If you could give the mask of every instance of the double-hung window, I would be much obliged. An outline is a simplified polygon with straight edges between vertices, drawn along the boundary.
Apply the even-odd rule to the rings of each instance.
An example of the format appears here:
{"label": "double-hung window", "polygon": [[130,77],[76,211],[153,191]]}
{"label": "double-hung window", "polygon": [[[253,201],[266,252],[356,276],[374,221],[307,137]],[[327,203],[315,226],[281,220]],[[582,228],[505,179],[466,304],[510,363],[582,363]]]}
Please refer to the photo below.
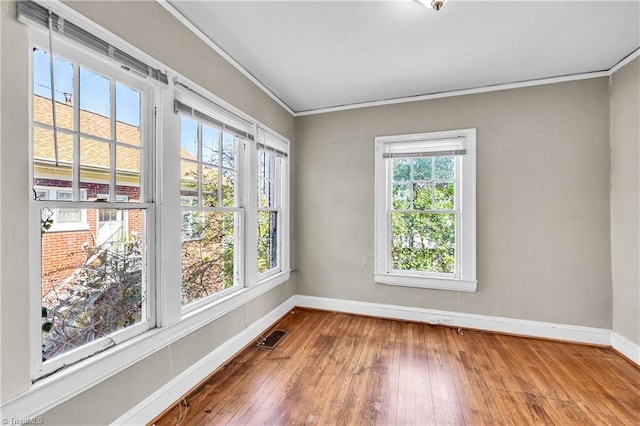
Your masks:
{"label": "double-hung window", "polygon": [[181,255],[182,305],[191,309],[244,287],[243,263],[244,259],[244,176],[248,139],[252,138],[248,123],[230,123],[231,119],[221,115],[214,105],[210,105],[196,96],[185,95],[175,100],[174,107],[180,118],[180,196],[182,212],[182,240]]}
{"label": "double-hung window", "polygon": [[476,291],[475,244],[475,129],[381,137],[376,138],[375,183],[375,240],[375,281],[384,284],[466,291]]}
{"label": "double-hung window", "polygon": [[259,127],[258,132],[257,155],[257,265],[258,281],[272,276],[285,270],[287,247],[283,244],[287,234],[287,206],[288,142]]}
{"label": "double-hung window", "polygon": [[88,53],[71,43],[56,38],[52,57],[46,35],[34,32],[32,54],[32,116],[31,171],[33,194],[31,203],[32,253],[37,271],[34,296],[38,298],[38,333],[34,334],[33,344],[43,350],[34,360],[34,378],[38,377],[98,352],[151,328],[154,324],[153,293],[153,236],[148,230],[153,228],[155,213],[153,182],[152,114],[156,87],[138,76],[122,69],[112,61]]}

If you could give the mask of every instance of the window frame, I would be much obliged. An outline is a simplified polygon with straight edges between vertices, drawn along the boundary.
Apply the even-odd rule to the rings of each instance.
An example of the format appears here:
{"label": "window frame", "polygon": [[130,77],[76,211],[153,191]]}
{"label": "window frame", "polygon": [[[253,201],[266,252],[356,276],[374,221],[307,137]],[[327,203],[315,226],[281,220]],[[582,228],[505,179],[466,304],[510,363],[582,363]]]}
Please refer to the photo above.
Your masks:
{"label": "window frame", "polygon": [[[140,151],[141,155],[140,172],[140,192],[145,196],[137,202],[115,202],[115,183],[112,202],[35,200],[30,196],[29,207],[30,226],[29,235],[29,250],[32,267],[30,282],[30,341],[31,377],[34,381],[53,373],[65,366],[95,356],[109,347],[118,345],[152,329],[156,323],[156,295],[155,278],[157,274],[155,258],[156,246],[156,213],[154,183],[156,173],[154,120],[152,114],[160,96],[159,83],[122,70],[119,65],[100,55],[69,40],[54,35],[53,55],[79,66],[84,68],[135,89],[141,93],[140,118]],[[110,208],[123,210],[142,210],[145,237],[143,280],[142,294],[145,301],[141,315],[141,321],[60,354],[43,362],[40,350],[42,344],[41,317],[40,313],[42,304],[41,289],[41,235],[40,231],[41,209],[47,207],[54,210],[64,208],[96,210]],[[31,48],[37,48],[49,53],[48,33],[41,29],[32,27],[30,32],[29,77],[29,184],[34,190],[34,152],[33,137],[35,128],[53,129],[54,126],[34,122],[33,99],[34,63]],[[59,133],[65,133],[78,140],[83,137],[78,118],[74,113],[73,130],[57,128]],[[74,77],[73,109],[79,109],[79,82]],[[75,197],[85,192],[80,181],[70,188]],[[80,169],[79,155],[74,153],[73,170]],[[102,139],[92,135],[86,135],[91,140]],[[80,176],[78,171],[73,173],[72,180]],[[117,145],[116,135],[112,135],[113,144]],[[73,71],[76,78],[79,74],[79,69]],[[115,173],[113,165],[109,173]]]}
{"label": "window frame", "polygon": [[[251,250],[247,244],[247,223],[246,219],[248,215],[246,202],[251,184],[247,179],[247,174],[246,170],[251,162],[250,139],[244,138],[235,132],[227,130],[204,119],[188,115],[174,109],[174,119],[177,135],[176,143],[179,154],[177,167],[179,177],[177,182],[178,196],[177,201],[181,219],[185,211],[198,212],[226,212],[236,214],[236,225],[234,255],[234,284],[230,287],[191,302],[182,306],[182,285],[179,284],[180,304],[180,313],[182,317],[211,305],[217,301],[233,295],[247,287],[246,262],[247,250]],[[182,201],[185,196],[181,194],[181,161],[186,161],[198,165],[198,171],[203,166],[213,167],[218,170],[218,205],[214,207],[197,206],[198,202],[201,198],[201,186],[202,176],[198,176],[197,180],[198,186],[195,206],[183,206]],[[236,147],[236,155],[234,168],[235,178],[235,207],[225,207],[223,202],[221,182],[223,171],[230,169],[223,164],[222,155],[225,133],[233,136]],[[239,127],[238,122],[204,100],[200,96],[178,87],[175,91],[175,99],[226,124]],[[181,138],[182,116],[198,123],[198,143],[197,148],[198,156],[197,160],[183,159],[181,153]],[[218,130],[221,143],[219,165],[215,166],[202,161],[202,125]],[[182,283],[181,248],[183,241],[180,232],[180,246],[176,251],[178,258],[179,283]],[[199,89],[198,93],[210,94],[203,89]],[[196,241],[199,239],[191,239],[188,241]],[[182,77],[180,81],[187,81]],[[189,86],[194,86],[190,81]]]}
{"label": "window frame", "polygon": [[[273,207],[260,207],[259,201],[256,210],[256,221],[260,212],[275,212],[277,217],[276,226],[276,251],[277,263],[275,267],[262,272],[258,271],[257,280],[259,282],[264,280],[281,272],[283,260],[282,251],[282,231],[283,201],[282,203],[284,189],[283,180],[286,159],[274,154],[274,167],[275,171],[273,180],[276,191]],[[258,176],[256,180],[256,189],[258,189],[260,180],[268,182],[273,181],[269,178]],[[259,165],[259,157],[262,152],[269,153],[270,151],[264,148],[257,148],[257,156],[256,161]]]}
{"label": "window frame", "polygon": [[[273,282],[283,283],[289,278],[290,270],[290,161],[290,141],[265,125],[258,123],[256,133],[257,137],[253,148],[253,165],[251,172],[252,191],[250,194],[251,208],[256,210],[253,214],[252,227],[247,229],[250,236],[249,242],[252,248],[251,254],[253,263],[249,266],[255,277],[253,282],[257,285]],[[276,202],[276,209],[278,213],[278,266],[259,274],[257,270],[257,211],[266,211],[275,209],[261,209],[258,205],[258,156],[260,150],[277,151],[281,154],[280,168],[276,168],[277,193]],[[263,148],[258,147],[259,143]]]}
{"label": "window frame", "polygon": [[[468,129],[375,137],[375,181],[374,185],[375,197],[374,219],[375,223],[375,252],[374,279],[377,283],[389,285],[458,291],[475,292],[477,288],[476,271],[476,201],[475,189],[476,168],[476,130]],[[430,272],[392,269],[391,245],[392,179],[393,158],[383,158],[385,144],[399,142],[409,144],[435,145],[444,139],[461,138],[466,150],[465,155],[455,155],[456,168],[455,172],[454,209],[456,217],[456,265],[454,274],[434,273]]]}

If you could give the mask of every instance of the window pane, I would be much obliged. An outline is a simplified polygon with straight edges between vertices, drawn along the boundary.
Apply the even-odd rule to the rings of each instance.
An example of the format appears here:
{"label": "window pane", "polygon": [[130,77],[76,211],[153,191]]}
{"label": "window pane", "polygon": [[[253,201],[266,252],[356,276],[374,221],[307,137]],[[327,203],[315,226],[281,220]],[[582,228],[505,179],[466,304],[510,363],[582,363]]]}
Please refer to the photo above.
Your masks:
{"label": "window pane", "polygon": [[393,184],[392,205],[394,210],[407,210],[411,208],[411,184]]}
{"label": "window pane", "polygon": [[111,109],[110,80],[98,74],[81,67],[80,68],[80,131],[86,134],[92,135],[108,139],[111,139]]}
{"label": "window pane", "polygon": [[435,208],[438,210],[454,210],[454,183],[435,183]]}
{"label": "window pane", "polygon": [[455,215],[451,213],[391,213],[391,219],[392,247],[391,245],[392,268],[396,270],[408,270],[451,274],[455,273]]}
{"label": "window pane", "polygon": [[235,155],[236,157],[235,148],[235,136],[227,133],[223,133],[223,150],[222,163],[223,167],[234,169],[235,167]]}
{"label": "window pane", "polygon": [[413,161],[413,180],[431,180],[432,176],[432,168],[433,158],[415,158]]}
{"label": "window pane", "polygon": [[181,196],[188,197],[193,197],[197,199],[198,193],[198,165],[193,162],[182,160],[181,163],[181,181],[180,179]]}
{"label": "window pane", "polygon": [[210,164],[219,166],[220,162],[220,157],[219,153],[220,147],[220,132],[217,128],[213,128],[207,125],[203,125],[202,130],[202,151],[203,149],[202,157],[202,161]]}
{"label": "window pane", "polygon": [[[95,187],[97,182],[101,182],[99,190],[101,194],[109,195],[110,167],[111,162],[110,153],[110,144],[90,139],[86,139],[80,138],[80,178],[81,186],[86,187]],[[94,199],[96,194],[90,194],[89,199]]]}
{"label": "window pane", "polygon": [[267,177],[269,176],[268,167],[269,165],[267,160],[267,156],[266,152],[262,151],[258,151],[258,177],[260,178]]}
{"label": "window pane", "polygon": [[198,123],[192,119],[182,116],[181,117],[181,157],[187,159],[194,160],[198,160]]}
{"label": "window pane", "polygon": [[140,201],[140,187],[141,151],[136,148],[130,148],[122,146],[116,146],[116,196],[126,196],[122,201]]}
{"label": "window pane", "polygon": [[236,191],[235,172],[223,170],[222,181],[222,205],[225,207],[232,207],[236,206]]}
{"label": "window pane", "polygon": [[219,199],[218,201],[219,194],[218,187],[219,185],[218,180],[219,170],[215,167],[206,166],[202,166],[203,173],[202,182],[202,205],[208,207],[219,207]]}
{"label": "window pane", "polygon": [[[35,122],[53,125],[53,117],[51,99],[51,85],[50,58],[48,53],[42,50],[34,49],[33,54],[33,118]],[[54,57],[55,91],[57,126],[60,128],[73,129],[73,110],[72,106],[73,98],[73,64],[65,61],[57,57]]]}
{"label": "window pane", "polygon": [[[42,232],[42,250],[41,257],[42,271],[41,284],[43,317],[42,349],[44,359],[49,359],[143,320],[144,267],[145,241],[143,220],[144,210],[116,211],[114,218],[128,218],[106,227],[96,240],[92,230],[69,232]],[[106,213],[96,209],[82,209],[90,223],[96,223],[99,217],[112,217],[112,213]],[[46,208],[41,213],[46,215]]]}
{"label": "window pane", "polygon": [[435,179],[440,180],[453,180],[455,175],[455,164],[454,157],[435,157]]}
{"label": "window pane", "polygon": [[82,223],[81,209],[56,209],[55,212],[56,212],[54,222],[54,224],[59,223],[63,224],[74,223]]}
{"label": "window pane", "polygon": [[405,159],[393,159],[393,181],[409,181],[411,177],[411,160]]}
{"label": "window pane", "polygon": [[117,81],[116,86],[116,138],[118,141],[135,145],[140,145],[140,124],[141,98],[139,92],[123,85]]}
{"label": "window pane", "polygon": [[275,268],[278,266],[278,252],[277,219],[277,212],[267,211],[258,211],[258,236],[257,259],[257,265],[258,273],[262,273]]}
{"label": "window pane", "polygon": [[258,184],[258,208],[268,208],[269,192],[269,180],[259,179]]}
{"label": "window pane", "polygon": [[[183,215],[183,221],[191,221],[196,223],[183,224],[182,261],[182,304],[185,305],[216,293],[231,287],[237,283],[236,275],[237,269],[235,254],[238,236],[236,231],[239,225],[239,217],[237,213],[221,212],[207,212],[185,211]],[[184,230],[190,228],[196,231],[190,235],[186,234]],[[202,218],[196,220],[190,219],[194,216]]]}
{"label": "window pane", "polygon": [[432,183],[413,183],[413,209],[418,210],[432,210]]}
{"label": "window pane", "polygon": [[[58,132],[58,161],[56,165],[55,144],[53,134],[54,132],[38,128],[33,128],[33,144],[34,154],[33,166],[34,186],[57,187],[71,187],[73,178],[72,172],[73,152],[73,139],[71,135]],[[42,199],[46,199],[46,195]]]}

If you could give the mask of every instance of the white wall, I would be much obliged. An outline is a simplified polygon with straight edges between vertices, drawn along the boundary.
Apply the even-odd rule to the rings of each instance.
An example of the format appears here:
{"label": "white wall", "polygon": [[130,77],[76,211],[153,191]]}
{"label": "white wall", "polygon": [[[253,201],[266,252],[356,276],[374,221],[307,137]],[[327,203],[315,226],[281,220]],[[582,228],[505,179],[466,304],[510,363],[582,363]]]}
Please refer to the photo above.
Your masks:
{"label": "white wall", "polygon": [[[458,300],[462,312],[611,329],[611,283],[609,221],[609,91],[607,77],[587,80],[299,117],[296,121],[298,238],[299,294],[416,307],[458,311]],[[477,127],[477,244],[478,292],[459,295],[455,292],[386,286],[374,283],[373,276],[374,237],[374,140],[375,136],[447,130]]]}
{"label": "white wall", "polygon": [[640,157],[640,59],[637,58],[613,74],[611,78],[611,228],[613,303],[613,331],[640,346]]}

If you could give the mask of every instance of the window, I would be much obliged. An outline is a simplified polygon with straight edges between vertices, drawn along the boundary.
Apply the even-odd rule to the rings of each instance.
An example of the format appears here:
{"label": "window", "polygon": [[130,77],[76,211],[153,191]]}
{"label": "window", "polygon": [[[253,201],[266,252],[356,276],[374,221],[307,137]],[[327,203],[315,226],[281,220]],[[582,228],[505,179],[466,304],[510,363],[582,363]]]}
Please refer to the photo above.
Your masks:
{"label": "window", "polygon": [[376,138],[375,188],[376,192],[376,248],[375,281],[385,284],[467,291],[476,291],[475,262],[475,129],[464,130],[383,137]]}
{"label": "window", "polygon": [[286,183],[287,172],[288,143],[262,128],[258,128],[257,159],[257,265],[258,281],[281,272],[286,261],[283,246],[284,236],[286,232],[283,218],[285,215],[282,207],[286,205],[287,188]]}
{"label": "window", "polygon": [[[47,230],[49,232],[72,231],[80,231],[89,229],[87,221],[86,212],[81,209],[68,209],[59,208],[55,209],[47,209],[43,211],[42,222],[51,225]],[[36,199],[44,199],[64,201],[68,201],[72,200],[72,194],[71,190],[51,188],[36,188],[34,190]],[[81,190],[80,196],[82,200],[86,200],[86,190]]]}
{"label": "window", "polygon": [[51,372],[62,366],[86,357],[149,329],[152,325],[152,310],[149,304],[149,279],[152,269],[150,238],[145,227],[154,214],[152,187],[150,124],[154,89],[140,79],[106,61],[84,54],[72,45],[57,41],[53,57],[37,35],[32,54],[32,165],[33,199],[31,203],[32,221],[32,242],[40,267],[37,283],[41,297],[41,330],[39,334],[42,350],[38,357],[36,377]]}
{"label": "window", "polygon": [[215,296],[242,288],[243,284],[241,277],[241,265],[243,249],[243,209],[240,203],[242,187],[241,174],[246,134],[239,134],[208,115],[206,109],[201,106],[206,112],[201,112],[177,101],[177,108],[181,111],[180,122],[181,163],[180,168],[180,192],[182,208],[182,243],[181,258],[182,280],[182,304],[187,305],[202,301],[206,302]]}
{"label": "window", "polygon": [[[32,23],[31,69],[30,212],[31,231],[28,245],[33,266],[30,335],[32,380],[42,380],[42,388],[62,389],[70,379],[76,389],[83,386],[89,370],[100,380],[181,336],[288,280],[289,276],[289,186],[288,141],[194,84],[171,72],[170,76],[146,63],[156,61],[87,23],[87,30],[74,24],[77,15],[62,16],[57,13],[65,5],[52,5],[52,12],[35,2],[23,1],[18,4],[18,15]],[[83,367],[64,376],[51,373],[80,361]],[[48,28],[50,40],[37,26]],[[117,345],[99,357],[89,358]],[[108,36],[107,42],[94,35]],[[154,339],[146,338],[150,329]]]}

